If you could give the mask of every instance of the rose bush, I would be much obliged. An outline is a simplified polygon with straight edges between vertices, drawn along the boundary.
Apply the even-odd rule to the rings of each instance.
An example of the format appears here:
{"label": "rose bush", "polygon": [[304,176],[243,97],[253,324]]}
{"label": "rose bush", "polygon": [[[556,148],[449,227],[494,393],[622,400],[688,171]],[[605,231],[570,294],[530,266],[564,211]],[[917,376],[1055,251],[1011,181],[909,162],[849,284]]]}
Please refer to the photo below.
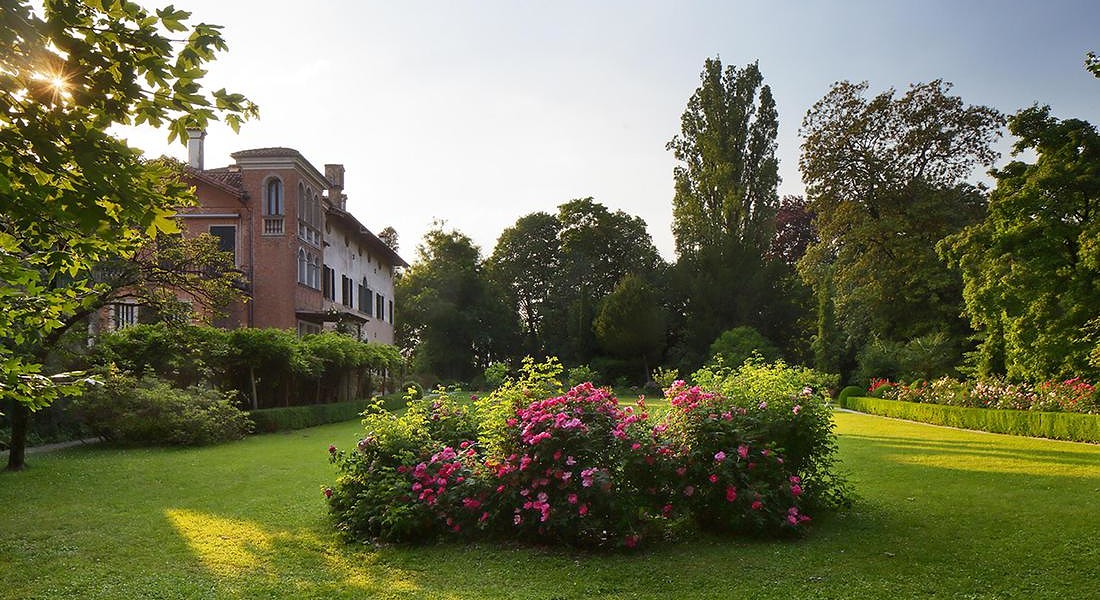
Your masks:
{"label": "rose bush", "polygon": [[[561,366],[554,360],[539,364],[527,360],[519,375],[470,407],[459,406],[444,394],[413,403],[402,416],[372,409],[363,420],[368,433],[352,451],[329,450],[341,474],[335,486],[324,489],[338,528],[354,539],[415,542],[441,538],[491,538],[586,547],[632,547],[660,539],[684,527],[758,535],[788,535],[805,529],[815,494],[821,495],[822,469],[831,462],[805,453],[832,448],[831,442],[799,446],[800,457],[794,461],[783,444],[804,438],[796,430],[816,426],[817,401],[800,387],[789,399],[774,391],[748,408],[744,397],[732,397],[677,382],[666,392],[671,407],[653,415],[642,398],[634,405],[623,405],[607,390],[585,382],[565,392],[560,389]],[[807,472],[818,479],[818,489],[807,483]],[[754,385],[761,386],[764,376],[758,373]]]}

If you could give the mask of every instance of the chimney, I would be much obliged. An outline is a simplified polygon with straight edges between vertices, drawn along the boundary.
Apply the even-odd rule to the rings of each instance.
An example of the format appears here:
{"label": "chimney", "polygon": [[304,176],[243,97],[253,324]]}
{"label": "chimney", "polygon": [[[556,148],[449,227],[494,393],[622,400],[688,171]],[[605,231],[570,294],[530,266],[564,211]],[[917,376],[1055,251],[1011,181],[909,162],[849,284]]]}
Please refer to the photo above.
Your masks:
{"label": "chimney", "polygon": [[204,169],[204,140],[206,133],[204,129],[189,128],[186,130],[188,137],[187,143],[188,151],[188,163],[190,167],[200,171]]}
{"label": "chimney", "polygon": [[344,185],[344,176],[345,170],[343,165],[339,164],[325,164],[325,175],[330,185],[328,192],[329,201],[332,205],[337,207],[342,210],[346,210],[346,197],[343,193]]}

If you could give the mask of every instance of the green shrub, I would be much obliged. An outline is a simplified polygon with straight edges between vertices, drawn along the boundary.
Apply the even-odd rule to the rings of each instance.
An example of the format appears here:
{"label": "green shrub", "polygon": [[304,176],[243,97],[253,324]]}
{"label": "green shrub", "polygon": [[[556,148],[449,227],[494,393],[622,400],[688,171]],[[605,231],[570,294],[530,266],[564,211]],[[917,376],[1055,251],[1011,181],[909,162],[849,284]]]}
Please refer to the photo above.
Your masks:
{"label": "green shrub", "polygon": [[755,355],[768,362],[774,361],[780,358],[780,351],[773,343],[755,329],[748,326],[742,326],[725,331],[711,344],[708,355],[711,362],[731,367],[737,367]]}
{"label": "green shrub", "polygon": [[301,429],[320,425],[357,419],[366,408],[372,404],[372,400],[357,400],[346,402],[255,410],[248,413],[255,424],[255,433],[265,433]]}
{"label": "green shrub", "polygon": [[581,365],[568,369],[565,382],[570,387],[574,387],[582,383],[589,382],[596,384],[600,380],[600,376],[598,372],[587,365]]}
{"label": "green shrub", "polygon": [[671,387],[674,382],[679,379],[679,372],[674,368],[659,367],[652,372],[652,380],[657,383],[661,390],[666,390]]}
{"label": "green shrub", "polygon": [[847,399],[847,408],[866,413],[933,424],[998,433],[1084,442],[1100,443],[1100,415],[976,408],[907,402],[874,398],[852,396]]}
{"label": "green shrub", "polygon": [[130,376],[109,374],[102,385],[89,390],[74,402],[74,409],[91,431],[110,442],[126,445],[203,445],[241,438],[251,430],[252,423],[248,416],[235,406],[235,394],[195,387],[175,388],[164,381],[150,376],[138,380]]}
{"label": "green shrub", "polygon": [[501,362],[493,362],[486,368],[483,376],[486,389],[489,391],[495,390],[503,384],[508,375],[508,364]]}
{"label": "green shrub", "polygon": [[410,380],[405,382],[402,386],[402,394],[409,399],[419,399],[423,397],[423,387],[415,381]]}
{"label": "green shrub", "polygon": [[334,487],[325,489],[337,529],[351,539],[412,542],[429,539],[439,534],[443,524],[438,522],[429,504],[412,501],[408,466],[427,460],[446,446],[458,447],[463,441],[476,438],[477,426],[468,409],[457,404],[444,394],[438,398],[414,400],[401,415],[389,411],[376,399],[364,413],[363,422],[365,433],[352,452],[340,451],[330,445],[330,458],[341,473]]}
{"label": "green shrub", "polygon": [[123,371],[138,377],[148,372],[170,381],[179,388],[202,383],[221,384],[225,376],[226,362],[231,353],[228,331],[211,327],[157,323],[153,324],[141,324],[102,334],[92,348],[90,359],[92,364],[104,366],[113,364]]}
{"label": "green shrub", "polygon": [[855,396],[860,396],[866,393],[865,389],[858,386],[847,386],[841,390],[837,397],[837,404],[841,407],[846,407],[845,402],[848,397]]}

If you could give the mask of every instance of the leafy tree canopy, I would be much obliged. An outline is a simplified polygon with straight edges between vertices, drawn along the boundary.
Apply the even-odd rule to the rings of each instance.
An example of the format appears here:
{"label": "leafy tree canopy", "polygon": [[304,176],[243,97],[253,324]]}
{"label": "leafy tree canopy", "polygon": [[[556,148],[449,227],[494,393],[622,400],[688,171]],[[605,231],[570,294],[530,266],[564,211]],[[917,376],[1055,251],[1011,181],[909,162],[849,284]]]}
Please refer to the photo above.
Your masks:
{"label": "leafy tree canopy", "polygon": [[398,314],[397,335],[399,345],[413,356],[414,370],[452,381],[468,381],[507,351],[516,341],[517,325],[514,313],[508,309],[502,295],[486,278],[479,250],[468,236],[455,230],[445,231],[440,222],[425,235],[424,241],[418,248],[418,259],[403,275],[397,283],[397,301],[403,310]]}
{"label": "leafy tree canopy", "polygon": [[[1004,118],[993,108],[965,105],[959,97],[950,95],[950,84],[938,81],[913,85],[899,98],[892,89],[868,98],[866,83],[837,82],[807,113],[802,126],[803,145],[800,165],[819,240],[811,244],[798,264],[803,277],[820,293],[833,294],[820,302],[821,310],[835,311],[836,323],[844,335],[819,330],[819,340],[845,340],[845,348],[832,348],[831,353],[852,352],[870,338],[904,340],[944,330],[960,341],[967,335],[966,324],[958,316],[961,311],[961,281],[938,258],[933,248],[940,239],[979,219],[985,206],[981,190],[964,182],[975,167],[992,163],[996,156],[992,146]],[[831,317],[818,319],[823,324],[833,321]]]}
{"label": "leafy tree canopy", "polygon": [[731,65],[724,69],[720,59],[706,59],[699,87],[690,98],[681,119],[681,132],[668,143],[667,147],[681,163],[674,169],[675,193],[673,208],[676,249],[680,256],[691,256],[707,249],[721,248],[732,241],[764,249],[770,240],[771,223],[777,202],[778,163],[774,155],[778,125],[777,114],[769,85],[763,85],[763,77],[756,62],[739,69]]}
{"label": "leafy tree canopy", "polygon": [[649,377],[648,366],[664,348],[666,337],[666,321],[664,311],[654,290],[641,277],[631,274],[625,276],[605,299],[594,323],[597,338],[604,349],[616,357],[642,360],[645,377]]}
{"label": "leafy tree canopy", "polygon": [[55,395],[40,374],[43,353],[72,322],[72,317],[97,302],[108,285],[96,279],[95,268],[107,260],[132,257],[153,234],[176,229],[169,217],[193,197],[165,163],[142,160],[140,153],[106,132],[113,125],[146,123],[169,128],[170,137],[178,137],[189,126],[202,127],[219,116],[234,127],[257,111],[243,96],[220,90],[209,93],[200,86],[204,64],[226,47],[217,27],[205,24],[187,26],[188,13],[169,7],[150,12],[130,2],[47,1],[40,14],[27,2],[16,0],[0,12],[0,283],[0,395],[33,408],[49,402]]}
{"label": "leafy tree canopy", "polygon": [[994,172],[998,184],[991,194],[987,218],[944,241],[939,250],[963,271],[967,315],[983,336],[976,364],[981,372],[1004,373],[1013,378],[1039,380],[1049,377],[1100,376],[1100,364],[1089,364],[1089,353],[1096,345],[1100,328],[1100,135],[1092,124],[1076,119],[1059,120],[1051,115],[1049,107],[1034,106],[1018,113],[1009,120],[1009,131],[1018,138],[1014,152],[1035,151],[1037,158],[1033,164],[1017,160]]}

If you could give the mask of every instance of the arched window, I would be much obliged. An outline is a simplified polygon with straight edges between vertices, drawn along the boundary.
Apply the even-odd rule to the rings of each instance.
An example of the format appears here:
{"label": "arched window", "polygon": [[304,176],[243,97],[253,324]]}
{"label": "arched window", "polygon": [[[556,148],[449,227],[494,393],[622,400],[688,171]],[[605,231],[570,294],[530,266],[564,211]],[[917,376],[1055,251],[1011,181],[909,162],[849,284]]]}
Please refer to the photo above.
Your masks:
{"label": "arched window", "polygon": [[298,187],[297,203],[298,209],[298,218],[301,220],[308,220],[308,216],[307,208],[308,198],[305,194],[303,183],[299,182]]}
{"label": "arched window", "polygon": [[314,225],[319,228],[321,219],[320,216],[320,201],[319,196],[315,195],[313,196],[312,209],[313,213],[312,213]]}
{"label": "arched window", "polygon": [[271,216],[279,216],[283,215],[283,186],[282,181],[277,178],[273,177],[266,183],[265,198],[265,214]]}
{"label": "arched window", "polygon": [[304,284],[308,285],[308,266],[305,250],[300,248],[297,257],[297,266],[298,270],[297,279],[298,283]]}
{"label": "arched window", "polygon": [[310,253],[307,258],[307,285],[312,288],[316,289],[320,289],[320,269],[319,262],[316,256]]}

